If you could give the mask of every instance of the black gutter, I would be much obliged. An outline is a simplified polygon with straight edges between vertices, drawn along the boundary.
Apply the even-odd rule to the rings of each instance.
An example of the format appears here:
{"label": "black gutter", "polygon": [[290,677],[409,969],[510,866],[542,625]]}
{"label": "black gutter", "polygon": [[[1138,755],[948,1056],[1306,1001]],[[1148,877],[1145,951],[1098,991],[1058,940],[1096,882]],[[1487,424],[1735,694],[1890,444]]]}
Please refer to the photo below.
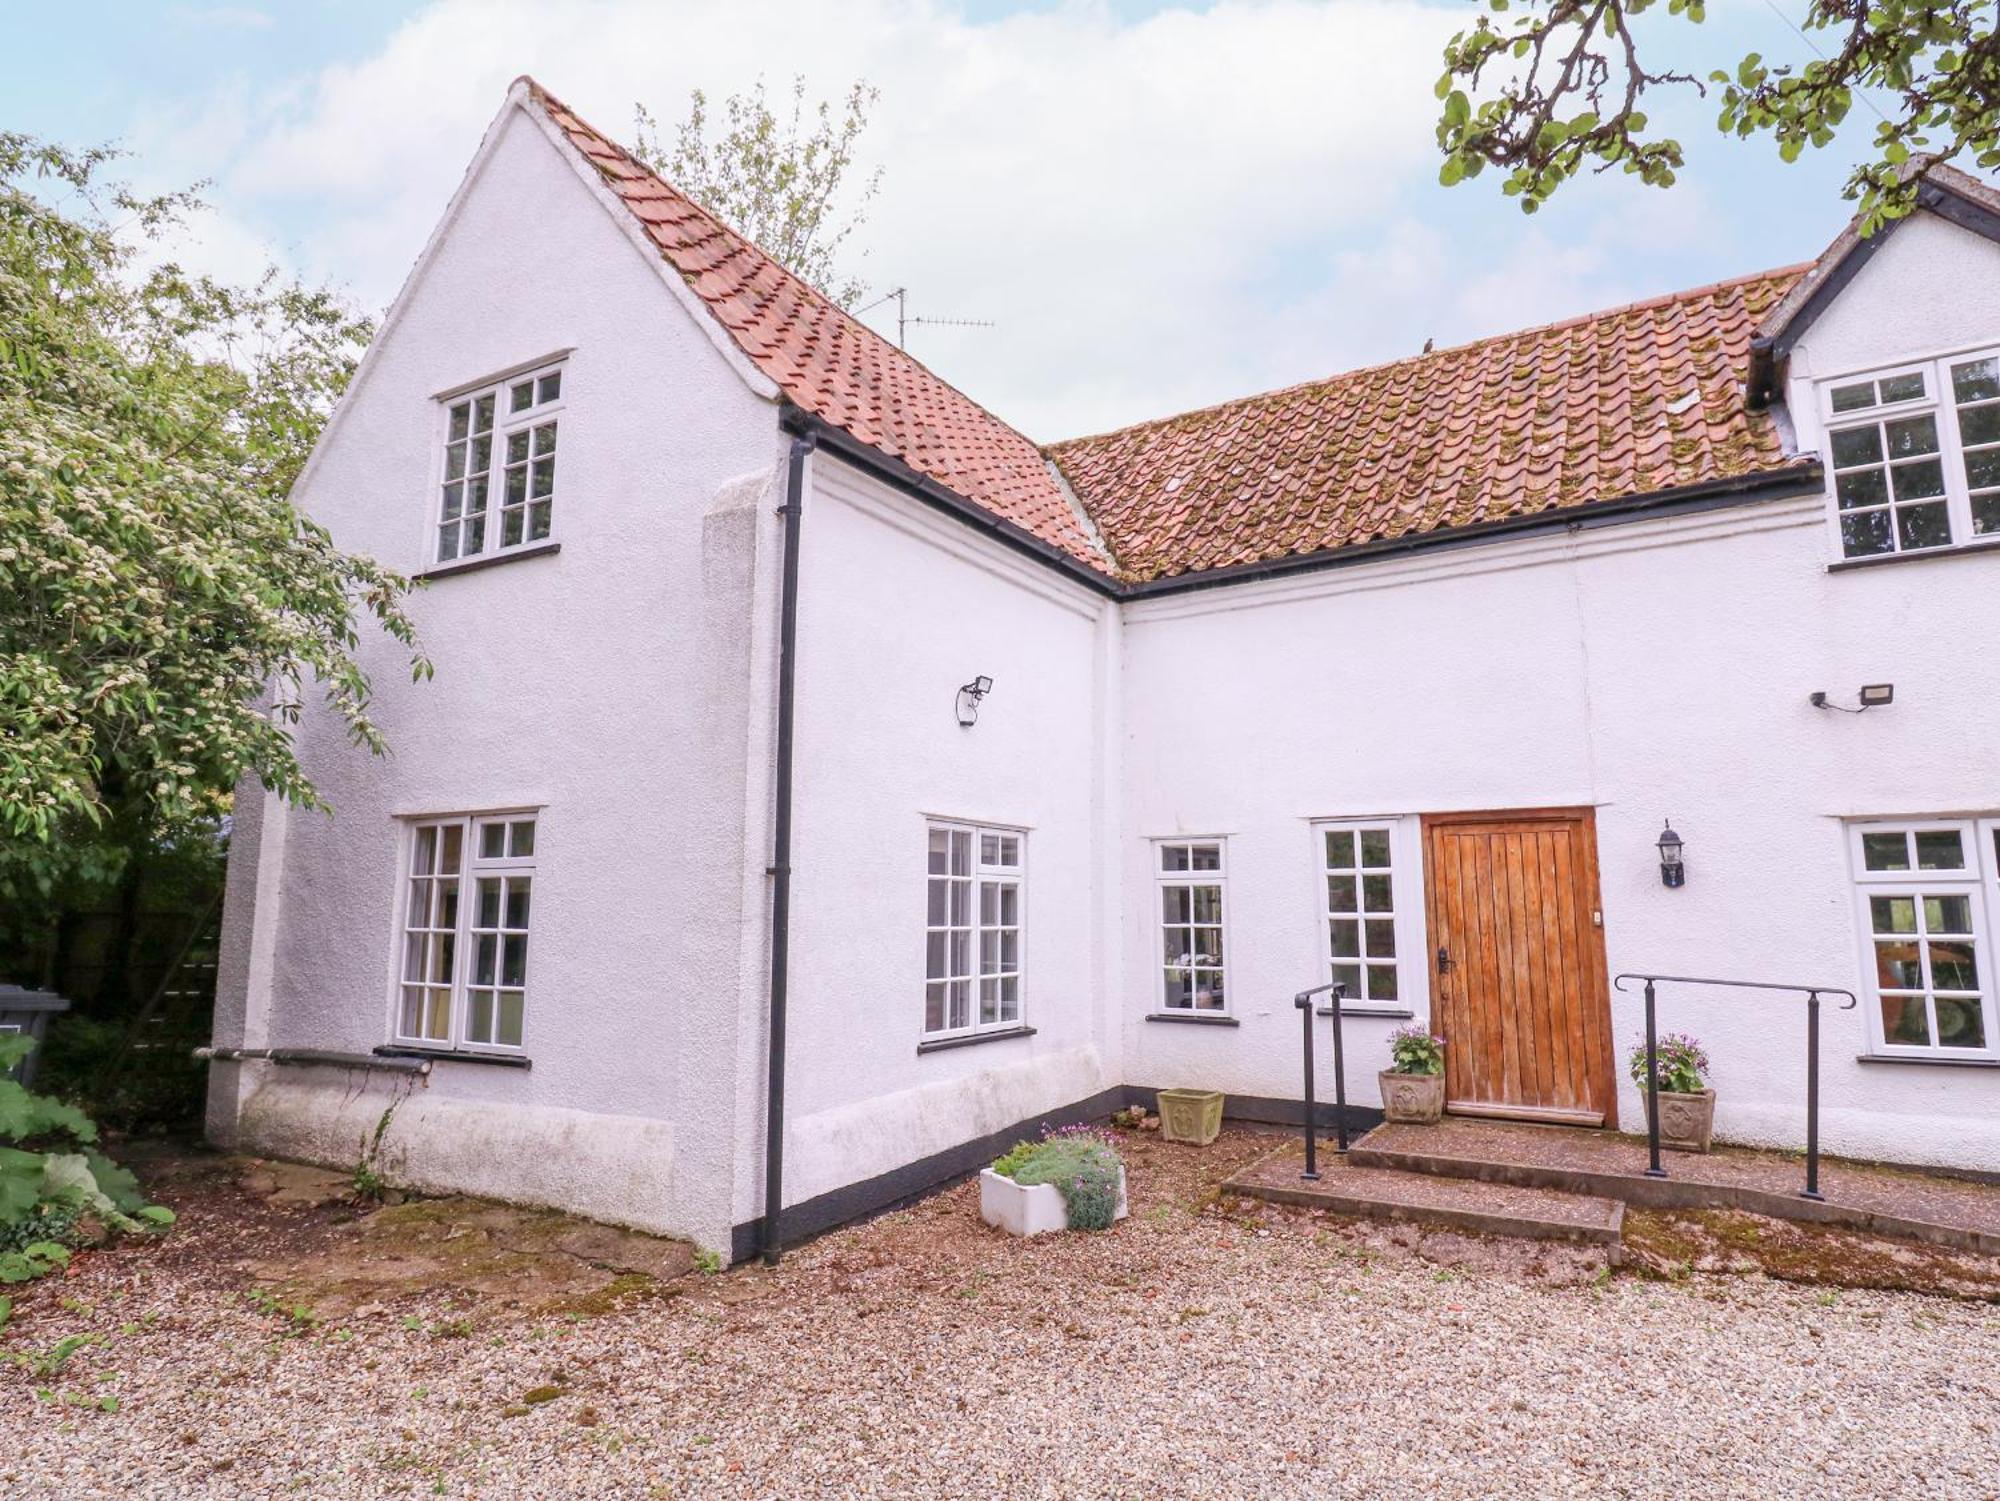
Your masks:
{"label": "black gutter", "polygon": [[1659,515],[1679,515],[1724,508],[1824,484],[1823,468],[1816,459],[1746,475],[1698,482],[1627,497],[1288,556],[1126,584],[1103,574],[1016,524],[999,517],[815,415],[787,403],[780,414],[783,428],[834,452],[858,468],[972,526],[1109,599],[1143,599],[1373,561],[1418,551],[1461,546],[1544,531],[1590,527]]}
{"label": "black gutter", "polygon": [[785,430],[810,437],[862,470],[994,537],[1000,542],[1039,561],[1101,595],[1114,598],[1123,591],[1117,581],[1011,521],[993,514],[897,459],[861,441],[819,417],[787,403],[780,416]]}
{"label": "black gutter", "polygon": [[770,951],[764,1210],[761,1231],[761,1254],[766,1265],[776,1266],[781,1254],[781,1235],[785,1057],[791,863],[795,682],[804,463],[816,445],[813,435],[803,434],[794,437],[789,456],[786,500],[779,512],[786,525],[782,567],[773,840]]}

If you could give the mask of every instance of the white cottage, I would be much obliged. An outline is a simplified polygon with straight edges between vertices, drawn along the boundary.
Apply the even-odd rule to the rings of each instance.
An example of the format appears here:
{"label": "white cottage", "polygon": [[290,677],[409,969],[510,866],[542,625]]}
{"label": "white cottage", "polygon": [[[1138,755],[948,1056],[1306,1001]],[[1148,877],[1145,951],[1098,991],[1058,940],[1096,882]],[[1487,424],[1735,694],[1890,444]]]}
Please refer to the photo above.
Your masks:
{"label": "white cottage", "polygon": [[[209,1125],[219,1143],[340,1164],[368,1155],[393,1179],[569,1208],[748,1255],[958,1175],[1042,1120],[1085,1118],[1169,1084],[1223,1089],[1240,1116],[1298,1119],[1299,990],[1344,981],[1349,1096],[1364,1119],[1391,1028],[1421,1018],[1448,1037],[1452,1110],[1586,1125],[1644,1120],[1621,1059],[1644,1025],[1624,970],[1847,987],[1861,1005],[1824,1014],[1822,1136],[1832,1152],[2000,1171],[2000,371],[2000,193],[1954,171],[1929,175],[1920,212],[1866,242],[1846,235],[1818,261],[1042,449],[785,272],[526,79],[513,88],[299,484],[300,501],[340,542],[425,578],[413,607],[437,677],[404,683],[385,642],[369,643],[391,758],[355,755],[330,718],[307,716],[299,749],[338,816],[289,812],[253,789],[238,799],[216,1043]],[[1804,1133],[1804,1011],[1798,998],[1667,986],[1660,1021],[1707,1043],[1725,1139],[1796,1146]],[[1668,820],[1685,839],[1684,885],[1665,885],[1655,844]]]}

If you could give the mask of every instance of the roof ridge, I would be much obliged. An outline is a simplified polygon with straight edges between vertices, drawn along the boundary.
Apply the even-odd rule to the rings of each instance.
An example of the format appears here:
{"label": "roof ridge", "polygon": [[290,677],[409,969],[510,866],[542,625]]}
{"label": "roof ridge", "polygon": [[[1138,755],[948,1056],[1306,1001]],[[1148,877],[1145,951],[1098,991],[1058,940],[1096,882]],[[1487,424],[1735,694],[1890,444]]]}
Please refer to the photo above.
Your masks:
{"label": "roof ridge", "polygon": [[1739,286],[1805,273],[1815,263],[1805,262],[1749,273],[1544,323],[1498,333],[1414,355],[1354,367],[1268,389],[1042,445],[1042,452],[1052,456],[1068,446],[1096,442],[1208,414],[1217,413],[1358,377],[1368,376],[1442,356],[1459,355],[1512,340],[1528,338],[1709,296]]}
{"label": "roof ridge", "polygon": [[621,157],[717,227],[760,254],[786,279],[820,301],[847,326],[876,343],[892,357],[906,361],[974,406],[992,420],[1005,427],[1039,453],[1042,446],[899,345],[888,342],[885,336],[840,304],[837,300],[796,273],[775,253],[639,159],[626,146],[593,125],[529,74],[523,74],[518,81],[525,82],[537,103],[566,113],[584,130],[606,144]]}

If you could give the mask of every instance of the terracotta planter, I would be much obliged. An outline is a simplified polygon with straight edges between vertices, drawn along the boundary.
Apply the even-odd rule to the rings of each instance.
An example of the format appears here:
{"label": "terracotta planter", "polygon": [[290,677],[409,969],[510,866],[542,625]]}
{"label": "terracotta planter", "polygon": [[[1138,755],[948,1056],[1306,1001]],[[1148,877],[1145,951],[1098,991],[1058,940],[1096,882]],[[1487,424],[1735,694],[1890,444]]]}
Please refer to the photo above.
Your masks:
{"label": "terracotta planter", "polygon": [[[1052,1184],[1022,1185],[989,1169],[980,1172],[981,1219],[1013,1235],[1025,1237],[1069,1229],[1067,1206],[1059,1189]],[[1129,1216],[1125,1172],[1121,1165],[1118,1176],[1118,1188],[1114,1222]]]}
{"label": "terracotta planter", "polygon": [[1711,1088],[1696,1093],[1661,1092],[1658,1096],[1660,1142],[1664,1149],[1705,1153],[1711,1149],[1715,1093]]}
{"label": "terracotta planter", "polygon": [[1390,1122],[1414,1124],[1435,1124],[1441,1119],[1444,1105],[1444,1074],[1409,1074],[1383,1070],[1378,1076],[1385,1115]]}
{"label": "terracotta planter", "polygon": [[1158,1092],[1157,1100],[1163,1140],[1205,1146],[1213,1142],[1219,1133],[1222,1121],[1224,1096],[1221,1092],[1186,1089],[1166,1089]]}

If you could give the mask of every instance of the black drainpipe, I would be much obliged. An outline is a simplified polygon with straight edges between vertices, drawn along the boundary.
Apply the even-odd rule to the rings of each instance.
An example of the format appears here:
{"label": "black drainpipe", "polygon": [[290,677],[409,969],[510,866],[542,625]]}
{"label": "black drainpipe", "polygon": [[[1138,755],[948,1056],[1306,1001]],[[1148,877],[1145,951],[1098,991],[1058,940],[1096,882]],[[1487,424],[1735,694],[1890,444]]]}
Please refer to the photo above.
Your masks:
{"label": "black drainpipe", "polygon": [[785,527],[782,573],[777,709],[773,855],[768,875],[772,876],[764,1206],[761,1234],[763,1263],[774,1267],[780,1259],[784,1110],[784,1087],[791,861],[792,781],[800,535],[805,461],[816,445],[812,436],[797,436],[790,446],[786,500],[780,511]]}

